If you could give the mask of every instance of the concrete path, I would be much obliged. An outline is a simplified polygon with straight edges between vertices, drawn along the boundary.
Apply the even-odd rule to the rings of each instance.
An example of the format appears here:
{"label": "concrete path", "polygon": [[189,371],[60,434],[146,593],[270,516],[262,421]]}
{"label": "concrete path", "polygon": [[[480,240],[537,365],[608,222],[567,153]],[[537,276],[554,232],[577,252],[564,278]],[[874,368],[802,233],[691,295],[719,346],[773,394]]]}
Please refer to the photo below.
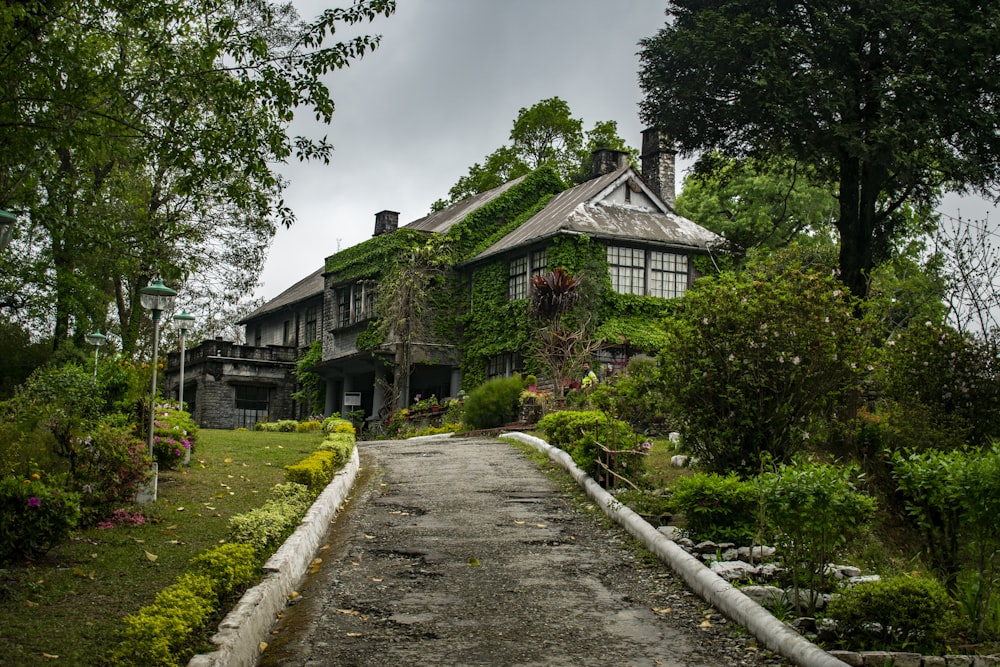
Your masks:
{"label": "concrete path", "polygon": [[260,666],[377,665],[660,665],[704,666],[782,664],[761,655],[750,636],[736,630],[676,581],[666,567],[630,548],[633,540],[577,495],[575,483],[562,489],[516,446],[492,439],[360,442],[362,469],[355,490],[318,554],[321,559],[274,630]]}

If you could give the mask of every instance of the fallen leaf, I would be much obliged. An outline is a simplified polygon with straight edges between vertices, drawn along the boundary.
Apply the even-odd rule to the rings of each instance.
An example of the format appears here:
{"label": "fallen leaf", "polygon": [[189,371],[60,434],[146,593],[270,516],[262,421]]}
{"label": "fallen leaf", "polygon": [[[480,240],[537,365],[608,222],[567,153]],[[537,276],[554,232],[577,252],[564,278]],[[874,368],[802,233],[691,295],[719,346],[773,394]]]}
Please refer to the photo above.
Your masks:
{"label": "fallen leaf", "polygon": [[711,622],[709,620],[705,620],[700,623],[698,627],[704,629],[710,628],[713,627]]}
{"label": "fallen leaf", "polygon": [[383,579],[382,578],[368,577],[374,582],[379,583],[383,581]]}
{"label": "fallen leaf", "polygon": [[375,537],[374,535],[364,534],[365,539],[370,539],[368,540],[375,539]]}
{"label": "fallen leaf", "polygon": [[468,565],[471,567],[477,567],[480,565],[480,561],[475,557],[470,557],[468,560]]}
{"label": "fallen leaf", "polygon": [[178,524],[174,524],[163,529],[166,530],[174,530],[179,528],[179,526]]}
{"label": "fallen leaf", "polygon": [[672,608],[667,607],[669,608],[652,608],[652,612],[659,614],[667,614],[672,612]]}
{"label": "fallen leaf", "polygon": [[519,521],[515,520],[515,524],[518,525],[525,525],[526,522],[524,521]]}
{"label": "fallen leaf", "polygon": [[297,591],[293,591],[287,595],[289,600],[293,600],[299,597],[300,595]]}
{"label": "fallen leaf", "polygon": [[44,658],[51,659],[57,659],[60,657],[57,655],[50,654],[43,652],[39,655]]}
{"label": "fallen leaf", "polygon": [[263,641],[259,643],[259,649],[261,653],[265,652],[266,651],[268,647],[268,643]]}
{"label": "fallen leaf", "polygon": [[342,614],[355,616],[360,617],[361,615],[359,611],[348,609],[336,609],[337,612]]}
{"label": "fallen leaf", "polygon": [[223,460],[225,461],[223,462],[228,463],[232,463],[233,459],[231,458],[227,458]]}
{"label": "fallen leaf", "polygon": [[92,559],[96,559],[98,558],[98,554],[96,553],[91,553],[90,555]]}
{"label": "fallen leaf", "polygon": [[185,510],[185,508],[183,507],[179,507],[175,509],[177,510],[175,511],[181,512]]}
{"label": "fallen leaf", "polygon": [[29,607],[34,607],[38,606],[38,603],[36,603],[30,600],[25,600],[26,605]]}
{"label": "fallen leaf", "polygon": [[538,528],[543,528],[547,527],[547,524],[544,524],[540,523],[535,525]]}
{"label": "fallen leaf", "polygon": [[364,635],[361,633],[353,632],[350,632],[346,633],[347,638],[348,637],[357,638],[357,637],[361,637]]}
{"label": "fallen leaf", "polygon": [[149,561],[154,562],[157,560],[158,556],[149,552],[150,551],[144,551],[144,553],[146,557]]}

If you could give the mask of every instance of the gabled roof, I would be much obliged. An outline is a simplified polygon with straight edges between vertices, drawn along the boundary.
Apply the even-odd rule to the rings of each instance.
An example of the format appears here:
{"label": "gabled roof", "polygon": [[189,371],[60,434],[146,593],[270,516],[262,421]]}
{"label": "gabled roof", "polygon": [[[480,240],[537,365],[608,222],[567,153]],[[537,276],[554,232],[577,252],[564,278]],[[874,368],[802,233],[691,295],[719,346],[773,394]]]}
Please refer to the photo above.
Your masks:
{"label": "gabled roof", "polygon": [[443,234],[456,224],[462,221],[467,215],[500,196],[509,189],[524,180],[526,176],[522,176],[492,189],[466,198],[446,208],[409,223],[404,228]]}
{"label": "gabled roof", "polygon": [[[586,234],[593,238],[657,245],[681,249],[686,248],[703,250],[721,239],[717,235],[672,211],[642,180],[638,173],[629,165],[608,174],[594,178],[554,196],[545,208],[508,235],[469,261],[475,262],[564,233]],[[638,195],[639,204],[629,204],[611,200],[611,196],[623,188],[629,188]]]}
{"label": "gabled roof", "polygon": [[293,285],[242,319],[236,324],[244,324],[269,313],[277,311],[285,307],[322,294],[324,283],[323,274],[324,270],[322,267]]}

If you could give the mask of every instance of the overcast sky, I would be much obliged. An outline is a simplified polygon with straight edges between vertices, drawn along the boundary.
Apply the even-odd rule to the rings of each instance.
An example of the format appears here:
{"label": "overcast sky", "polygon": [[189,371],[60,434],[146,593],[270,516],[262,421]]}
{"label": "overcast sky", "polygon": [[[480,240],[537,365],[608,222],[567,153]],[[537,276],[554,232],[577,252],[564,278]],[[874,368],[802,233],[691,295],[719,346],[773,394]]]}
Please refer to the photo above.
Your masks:
{"label": "overcast sky", "polygon": [[[292,163],[281,170],[290,183],[284,196],[298,219],[292,228],[277,231],[255,295],[270,299],[321,266],[327,256],[372,237],[375,212],[387,209],[399,212],[401,226],[423,216],[472,165],[506,142],[518,110],[550,97],[561,97],[589,131],[597,121],[616,120],[620,135],[634,148],[640,145],[642,127],[637,115],[641,91],[637,83],[639,39],[653,35],[665,22],[665,0],[398,0],[396,14],[365,27],[364,32],[383,35],[380,47],[346,69],[333,73],[328,81],[336,106],[331,126],[296,122],[293,132],[328,137],[335,148],[331,163]],[[321,0],[294,0],[304,20],[312,19],[331,3]],[[948,200],[950,213],[960,205],[964,216],[983,217],[982,206]],[[677,170],[680,180],[686,163]]]}

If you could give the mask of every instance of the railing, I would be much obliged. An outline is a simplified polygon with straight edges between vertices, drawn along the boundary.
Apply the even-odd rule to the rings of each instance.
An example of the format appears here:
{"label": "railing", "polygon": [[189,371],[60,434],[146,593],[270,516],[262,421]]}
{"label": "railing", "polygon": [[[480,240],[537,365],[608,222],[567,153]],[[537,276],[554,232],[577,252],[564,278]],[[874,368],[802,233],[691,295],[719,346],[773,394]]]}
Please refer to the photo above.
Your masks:
{"label": "railing", "polygon": [[[298,351],[295,347],[277,346],[258,347],[246,345],[241,345],[226,341],[206,341],[195,347],[185,351],[185,365],[190,366],[205,362],[209,359],[216,357],[266,362],[295,363],[298,358]],[[179,369],[179,353],[173,351],[168,358],[168,369]]]}

